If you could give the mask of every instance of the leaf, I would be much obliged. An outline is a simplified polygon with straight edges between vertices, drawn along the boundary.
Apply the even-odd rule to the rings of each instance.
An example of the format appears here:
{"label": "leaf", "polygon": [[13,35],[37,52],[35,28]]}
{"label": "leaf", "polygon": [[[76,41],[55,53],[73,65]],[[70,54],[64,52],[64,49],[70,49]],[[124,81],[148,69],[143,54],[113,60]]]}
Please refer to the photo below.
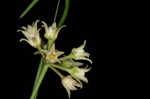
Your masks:
{"label": "leaf", "polygon": [[23,12],[20,16],[19,19],[22,19],[34,6],[39,0],[33,0],[29,5]]}

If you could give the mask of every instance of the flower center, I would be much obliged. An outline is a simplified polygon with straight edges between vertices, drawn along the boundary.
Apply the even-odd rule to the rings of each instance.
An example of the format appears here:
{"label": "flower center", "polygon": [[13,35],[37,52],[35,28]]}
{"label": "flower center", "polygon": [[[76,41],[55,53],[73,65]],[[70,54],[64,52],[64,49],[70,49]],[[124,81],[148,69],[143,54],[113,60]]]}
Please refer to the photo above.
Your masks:
{"label": "flower center", "polygon": [[54,54],[50,54],[49,58],[50,56],[50,59],[54,59],[55,55]]}

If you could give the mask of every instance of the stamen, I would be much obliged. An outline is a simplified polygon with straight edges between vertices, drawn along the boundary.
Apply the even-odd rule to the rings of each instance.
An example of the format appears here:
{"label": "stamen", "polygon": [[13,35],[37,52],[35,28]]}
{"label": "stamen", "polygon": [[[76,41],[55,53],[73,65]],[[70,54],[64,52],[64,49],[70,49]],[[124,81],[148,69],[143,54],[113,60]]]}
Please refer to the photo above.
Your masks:
{"label": "stamen", "polygon": [[50,54],[49,58],[50,56],[50,59],[54,59],[55,55],[54,54]]}

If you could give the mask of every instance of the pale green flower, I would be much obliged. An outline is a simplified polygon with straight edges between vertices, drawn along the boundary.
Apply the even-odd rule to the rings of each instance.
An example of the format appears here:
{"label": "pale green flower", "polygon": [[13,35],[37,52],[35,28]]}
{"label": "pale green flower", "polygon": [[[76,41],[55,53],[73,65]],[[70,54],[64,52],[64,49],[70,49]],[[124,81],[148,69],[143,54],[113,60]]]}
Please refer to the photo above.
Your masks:
{"label": "pale green flower", "polygon": [[62,84],[67,91],[67,92],[70,99],[71,92],[69,91],[79,90],[75,87],[77,87],[81,88],[81,84],[79,83],[70,76],[67,76],[62,79]]}
{"label": "pale green flower", "polygon": [[84,48],[86,44],[86,39],[83,44],[79,47],[77,48],[73,48],[72,50],[72,54],[71,52],[73,59],[78,60],[86,60],[90,62],[91,64],[92,62],[89,58],[90,54],[86,52],[85,52]]}
{"label": "pale green flower", "polygon": [[73,77],[79,81],[80,80],[84,81],[84,82],[88,83],[88,79],[85,77],[85,73],[91,70],[91,68],[83,68],[75,67],[70,70],[69,71],[69,72],[72,76]]}
{"label": "pale green flower", "polygon": [[48,27],[48,25],[43,21],[42,21],[44,29],[45,29],[45,33],[44,37],[47,39],[54,40],[57,38],[59,31],[65,26],[60,27],[62,28],[57,28],[56,25],[56,23],[53,23],[52,26]]}
{"label": "pale green flower", "polygon": [[23,25],[22,30],[18,30],[18,32],[22,32],[27,39],[22,39],[19,41],[25,41],[31,45],[31,46],[35,48],[39,48],[41,44],[41,39],[39,34],[39,30],[41,30],[37,28],[37,23],[40,21],[36,20],[38,21],[34,21],[36,22],[31,25],[29,25],[26,27],[24,27]]}

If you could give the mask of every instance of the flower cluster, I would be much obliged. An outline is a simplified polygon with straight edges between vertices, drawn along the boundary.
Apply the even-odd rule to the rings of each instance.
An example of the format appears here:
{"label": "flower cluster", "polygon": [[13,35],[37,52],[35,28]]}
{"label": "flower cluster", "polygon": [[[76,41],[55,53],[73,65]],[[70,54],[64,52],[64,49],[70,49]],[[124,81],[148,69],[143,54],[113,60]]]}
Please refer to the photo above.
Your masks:
{"label": "flower cluster", "polygon": [[[41,28],[38,28],[37,23],[38,25],[39,20],[36,21],[31,25],[29,25],[26,27],[23,26],[21,30],[18,30],[18,32],[22,32],[27,39],[21,39],[21,41],[25,41],[38,50],[36,53],[41,54],[44,64],[50,65],[48,66],[51,68],[53,68],[62,70],[68,73],[69,74],[65,76],[60,73],[59,71],[55,72],[60,75],[62,84],[67,91],[69,97],[70,99],[71,92],[69,91],[73,91],[83,87],[81,80],[82,81],[88,83],[88,79],[85,77],[85,73],[89,71],[90,71],[91,68],[85,67],[86,68],[81,67],[83,68],[79,67],[84,65],[83,64],[83,63],[77,61],[80,60],[85,60],[90,62],[91,64],[92,62],[89,58],[90,53],[85,52],[84,47],[85,49],[86,41],[80,46],[76,48],[73,48],[70,54],[68,55],[64,55],[63,56],[64,52],[56,50],[55,45],[55,41],[57,38],[60,31],[64,26],[57,28],[56,23],[53,23],[52,26],[48,27],[48,26],[43,20],[42,23],[43,24]],[[46,42],[44,46],[44,44],[40,36],[40,29],[43,28],[45,29],[45,33],[44,36],[47,40],[47,44]]]}

